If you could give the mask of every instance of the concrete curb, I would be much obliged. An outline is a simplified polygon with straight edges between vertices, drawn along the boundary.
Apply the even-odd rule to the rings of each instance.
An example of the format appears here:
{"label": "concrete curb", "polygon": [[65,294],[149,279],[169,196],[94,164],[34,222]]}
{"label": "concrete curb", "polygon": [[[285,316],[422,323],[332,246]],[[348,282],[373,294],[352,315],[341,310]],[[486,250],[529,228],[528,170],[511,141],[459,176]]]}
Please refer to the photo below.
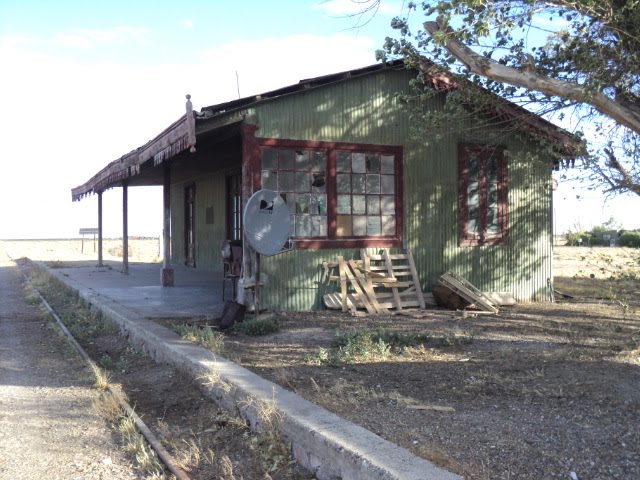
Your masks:
{"label": "concrete curb", "polygon": [[181,340],[177,334],[158,324],[135,314],[121,305],[57,271],[42,265],[51,275],[77,292],[90,308],[96,308],[119,325],[131,345],[148,353],[158,362],[166,362],[195,378],[213,373],[220,378],[215,385],[211,385],[206,393],[223,407],[241,414],[255,430],[261,428],[256,406],[260,402],[274,402],[282,417],[281,430],[286,440],[291,443],[293,455],[299,463],[321,480],[462,480],[459,476],[439,468],[425,460],[361,427],[357,426],[240,366],[191,343]]}

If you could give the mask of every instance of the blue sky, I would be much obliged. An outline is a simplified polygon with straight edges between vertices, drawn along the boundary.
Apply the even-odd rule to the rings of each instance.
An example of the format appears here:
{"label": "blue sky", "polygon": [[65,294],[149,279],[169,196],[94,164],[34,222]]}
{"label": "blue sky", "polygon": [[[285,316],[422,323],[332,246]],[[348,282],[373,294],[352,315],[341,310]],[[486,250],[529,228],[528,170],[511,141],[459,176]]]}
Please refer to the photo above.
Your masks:
{"label": "blue sky", "polygon": [[[358,5],[348,0],[272,1],[146,1],[0,0],[0,129],[2,136],[0,187],[0,238],[76,237],[79,227],[96,226],[97,204],[95,196],[72,204],[69,189],[82,183],[108,163],[149,140],[184,113],[184,94],[191,94],[195,109],[237,98],[236,71],[242,96],[268,91],[307,78],[375,64],[375,52],[393,32],[389,26],[392,17],[402,13],[403,1],[383,1],[381,10],[367,23],[356,29],[358,18],[348,16]],[[632,198],[621,202],[617,199],[603,208],[601,197],[572,203],[573,190],[565,192],[555,215],[563,231],[578,221],[584,225],[614,215],[630,227],[640,227],[628,212],[640,210],[640,202]],[[130,235],[158,235],[161,229],[161,198],[159,189],[131,188],[130,193]],[[121,232],[121,189],[105,192],[105,235],[116,236]],[[582,210],[589,212],[587,218],[578,218]]]}

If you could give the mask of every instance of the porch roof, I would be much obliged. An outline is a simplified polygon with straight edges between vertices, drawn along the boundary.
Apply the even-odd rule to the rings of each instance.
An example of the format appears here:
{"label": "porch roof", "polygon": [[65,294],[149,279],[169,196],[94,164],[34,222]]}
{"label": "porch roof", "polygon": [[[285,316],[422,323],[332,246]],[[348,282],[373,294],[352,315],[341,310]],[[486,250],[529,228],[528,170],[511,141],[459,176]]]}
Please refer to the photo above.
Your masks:
{"label": "porch roof", "polygon": [[[72,200],[77,201],[92,193],[97,193],[122,184],[127,181],[132,185],[160,185],[162,181],[160,170],[155,168],[165,161],[187,152],[195,152],[196,140],[209,136],[214,132],[245,121],[246,110],[253,105],[302,92],[334,83],[345,81],[384,70],[399,70],[407,68],[402,60],[394,61],[303,80],[296,84],[268,92],[202,108],[200,112],[193,112],[189,94],[187,97],[186,113],[150,141],[117,159],[111,162],[83,184],[72,189]],[[510,119],[518,121],[521,129],[531,134],[551,139],[562,155],[570,157],[578,155],[581,149],[581,143],[577,137],[548,121],[504,99],[498,99],[497,105],[491,114],[501,119]],[[421,69],[422,74],[437,90],[458,89],[458,84],[447,71],[436,74],[430,72],[433,64],[425,59]]]}

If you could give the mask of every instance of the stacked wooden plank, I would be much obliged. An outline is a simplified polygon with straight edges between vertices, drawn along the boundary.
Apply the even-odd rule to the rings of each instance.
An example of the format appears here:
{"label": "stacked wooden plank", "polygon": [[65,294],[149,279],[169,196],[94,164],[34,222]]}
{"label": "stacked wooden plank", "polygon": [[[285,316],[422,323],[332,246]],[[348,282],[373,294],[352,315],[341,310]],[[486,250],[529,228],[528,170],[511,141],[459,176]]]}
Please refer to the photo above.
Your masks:
{"label": "stacked wooden plank", "polygon": [[463,278],[454,274],[453,272],[446,272],[439,277],[438,282],[439,283],[455,293],[483,312],[492,313],[498,313],[499,309],[491,299],[485,294],[479,290],[469,282]]}
{"label": "stacked wooden plank", "polygon": [[[361,254],[361,260],[351,260],[347,261],[338,256],[338,261],[325,264],[330,279],[340,283],[340,308],[344,311],[351,310],[355,315],[357,308],[365,308],[368,313],[389,313],[389,309],[400,310],[407,307],[416,307],[425,308],[425,301],[412,254],[408,249],[406,253],[390,254],[387,249],[382,249],[379,254],[369,255],[362,249]],[[329,294],[325,296],[325,303],[330,307],[335,307],[337,302],[336,295]],[[338,268],[338,275],[331,275],[328,270]]]}

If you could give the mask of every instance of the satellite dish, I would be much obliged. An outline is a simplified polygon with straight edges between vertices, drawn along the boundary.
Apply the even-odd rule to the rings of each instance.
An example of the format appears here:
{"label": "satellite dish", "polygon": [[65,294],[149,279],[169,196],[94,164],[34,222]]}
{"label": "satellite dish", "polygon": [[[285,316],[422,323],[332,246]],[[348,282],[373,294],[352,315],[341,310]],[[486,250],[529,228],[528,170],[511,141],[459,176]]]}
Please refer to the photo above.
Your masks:
{"label": "satellite dish", "polygon": [[245,237],[252,248],[261,255],[270,256],[280,253],[289,237],[289,210],[284,200],[275,191],[263,189],[254,193],[249,199],[245,208],[243,217]]}

